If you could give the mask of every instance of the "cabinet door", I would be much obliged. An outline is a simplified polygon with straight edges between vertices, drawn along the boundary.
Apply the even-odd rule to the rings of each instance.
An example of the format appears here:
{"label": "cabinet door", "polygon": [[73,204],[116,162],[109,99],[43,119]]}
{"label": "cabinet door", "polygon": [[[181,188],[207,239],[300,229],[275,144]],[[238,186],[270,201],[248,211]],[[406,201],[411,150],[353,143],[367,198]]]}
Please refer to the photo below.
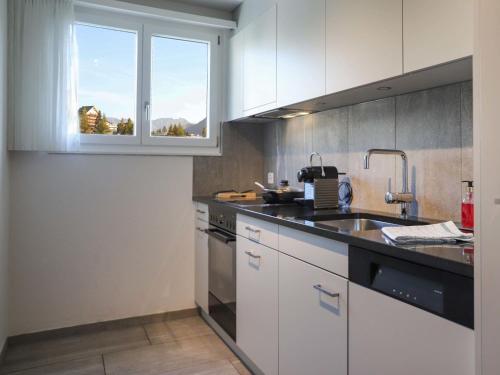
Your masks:
{"label": "cabinet door", "polygon": [[228,90],[228,108],[227,121],[235,120],[243,117],[243,69],[244,37],[244,32],[243,30],[229,39],[229,67]]}
{"label": "cabinet door", "polygon": [[349,375],[420,375],[424,374],[429,375],[474,375],[474,331],[422,310],[350,282],[349,290]]}
{"label": "cabinet door", "polygon": [[278,0],[277,33],[277,106],[281,107],[325,95],[325,0]]}
{"label": "cabinet door", "polygon": [[402,58],[402,0],[326,0],[326,86],[327,94],[340,91],[400,75],[403,73]]}
{"label": "cabinet door", "polygon": [[276,6],[274,5],[267,11],[244,29],[244,37],[243,88],[243,97],[244,111],[251,111],[245,114],[255,113],[259,112],[258,108],[271,104],[276,103]]}
{"label": "cabinet door", "polygon": [[277,251],[238,236],[237,241],[237,327],[236,340],[237,344],[262,372],[268,375],[278,374],[278,255]]}
{"label": "cabinet door", "polygon": [[208,236],[204,231],[205,228],[201,227],[202,222],[198,221],[195,232],[195,301],[208,315],[208,276],[209,272],[208,267]]}
{"label": "cabinet door", "polygon": [[473,0],[404,0],[403,7],[403,32],[404,54],[404,72],[410,72],[472,55],[473,49]]}
{"label": "cabinet door", "polygon": [[[279,365],[280,373],[289,375],[310,374],[320,375],[325,374],[346,375],[348,358],[347,351],[348,342],[347,333],[347,321],[348,283],[346,279],[333,274],[281,253],[279,257]],[[332,297],[328,293],[339,293],[339,297]],[[322,288],[324,292],[316,288]]]}

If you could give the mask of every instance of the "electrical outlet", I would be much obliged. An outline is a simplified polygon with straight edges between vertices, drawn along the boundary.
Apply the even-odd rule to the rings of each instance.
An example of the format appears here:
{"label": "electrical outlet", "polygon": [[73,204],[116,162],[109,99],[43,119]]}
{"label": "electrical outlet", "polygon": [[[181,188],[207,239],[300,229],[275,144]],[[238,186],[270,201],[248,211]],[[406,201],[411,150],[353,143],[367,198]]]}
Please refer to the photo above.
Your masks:
{"label": "electrical outlet", "polygon": [[275,183],[274,180],[274,173],[272,172],[268,172],[267,179],[267,183],[271,185],[273,185]]}

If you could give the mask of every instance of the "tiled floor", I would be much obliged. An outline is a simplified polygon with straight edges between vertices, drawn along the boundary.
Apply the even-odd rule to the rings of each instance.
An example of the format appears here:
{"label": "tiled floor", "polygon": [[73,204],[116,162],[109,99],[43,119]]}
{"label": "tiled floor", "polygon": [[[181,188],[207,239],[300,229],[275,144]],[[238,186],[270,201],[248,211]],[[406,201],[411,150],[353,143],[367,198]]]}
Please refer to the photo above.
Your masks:
{"label": "tiled floor", "polygon": [[245,375],[250,373],[224,343],[200,317],[191,317],[181,319],[126,328],[83,334],[26,344],[13,345],[7,350],[4,362],[0,369],[0,374],[31,375],[129,375],[135,374],[146,375],[188,375],[192,374],[215,375]]}

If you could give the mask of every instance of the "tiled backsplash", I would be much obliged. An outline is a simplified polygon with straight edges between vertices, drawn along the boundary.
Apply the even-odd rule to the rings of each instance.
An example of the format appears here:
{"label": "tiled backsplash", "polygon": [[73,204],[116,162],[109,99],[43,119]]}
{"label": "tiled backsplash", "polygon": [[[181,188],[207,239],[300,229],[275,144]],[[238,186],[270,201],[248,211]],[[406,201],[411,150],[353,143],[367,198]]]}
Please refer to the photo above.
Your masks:
{"label": "tiled backsplash", "polygon": [[399,205],[386,205],[384,195],[390,185],[393,191],[401,190],[401,161],[399,157],[374,155],[369,170],[363,170],[363,154],[370,148],[403,149],[408,154],[410,187],[417,197],[411,212],[423,217],[460,220],[461,180],[472,179],[472,81],[437,88],[340,108],[294,119],[266,124],[225,124],[223,132],[223,157],[194,157],[194,195],[208,195],[218,190],[233,188],[240,191],[254,188],[253,181],[258,180],[262,181],[268,172],[275,172],[275,180],[288,179],[292,185],[300,186],[296,179],[297,170],[308,164],[310,153],[314,151],[321,153],[326,165],[334,165],[342,172],[346,172],[352,181],[354,192],[353,206],[387,212],[399,212]]}
{"label": "tiled backsplash", "polygon": [[223,157],[210,157],[200,156],[194,157],[193,174],[193,196],[208,196],[217,191],[232,189],[239,191],[254,189],[254,181],[262,181],[264,174],[264,149],[263,145],[264,133],[264,129],[263,124],[224,124],[222,141]]}
{"label": "tiled backsplash", "polygon": [[321,152],[325,165],[334,165],[342,172],[346,172],[352,181],[354,192],[353,206],[387,212],[398,212],[400,205],[386,205],[384,195],[390,185],[393,191],[401,191],[401,158],[393,156],[374,155],[369,170],[363,170],[363,154],[370,148],[402,149],[408,154],[410,187],[417,197],[411,212],[423,217],[460,220],[461,180],[472,179],[472,82],[465,82],[437,88],[345,107],[268,125],[265,131],[265,172],[272,171],[280,179],[287,179],[296,186],[296,171],[308,163],[309,154],[313,151]]}

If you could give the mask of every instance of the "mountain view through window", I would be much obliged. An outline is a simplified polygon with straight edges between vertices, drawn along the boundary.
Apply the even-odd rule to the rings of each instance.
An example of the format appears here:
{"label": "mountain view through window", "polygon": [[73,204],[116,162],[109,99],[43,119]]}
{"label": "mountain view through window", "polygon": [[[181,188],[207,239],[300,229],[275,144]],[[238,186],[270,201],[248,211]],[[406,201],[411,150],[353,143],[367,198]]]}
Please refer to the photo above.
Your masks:
{"label": "mountain view through window", "polygon": [[151,78],[151,124],[150,131],[152,136],[203,137],[207,137],[208,68],[209,48],[207,43],[172,38],[160,36],[153,36],[151,50],[152,55]]}

